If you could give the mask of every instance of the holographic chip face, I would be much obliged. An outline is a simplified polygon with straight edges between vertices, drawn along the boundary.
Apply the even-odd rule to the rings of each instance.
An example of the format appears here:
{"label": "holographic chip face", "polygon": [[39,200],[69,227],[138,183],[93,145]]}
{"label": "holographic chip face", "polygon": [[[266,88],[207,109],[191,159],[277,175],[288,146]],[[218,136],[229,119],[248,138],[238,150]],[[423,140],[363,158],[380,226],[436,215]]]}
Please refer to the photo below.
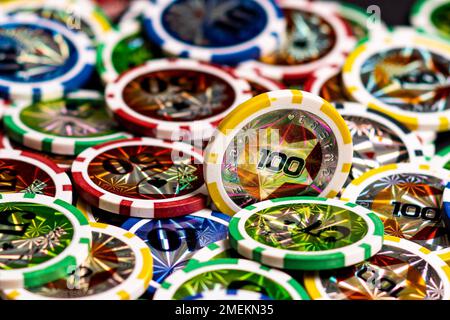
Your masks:
{"label": "holographic chip face", "polygon": [[123,93],[123,98],[126,104],[134,111],[145,116],[160,120],[180,122],[185,121],[189,121],[200,120],[218,115],[233,105],[236,98],[235,92],[229,83],[213,74],[192,70],[172,69],[148,73],[134,79],[125,86]]}
{"label": "holographic chip face", "polygon": [[0,56],[5,57],[0,62],[0,78],[8,81],[21,83],[49,81],[59,77],[65,74],[75,66],[79,59],[78,52],[72,42],[60,33],[42,26],[21,23],[21,24],[10,23],[0,25]]}
{"label": "holographic chip face", "polygon": [[307,111],[295,110],[277,110],[260,115],[243,127],[227,147],[222,163],[222,179],[225,190],[228,195],[240,208],[263,200],[289,196],[316,196],[322,192],[332,179],[337,167],[338,159],[338,147],[336,138],[328,125],[317,116]]}
{"label": "holographic chip face", "polygon": [[393,106],[405,111],[424,113],[432,113],[445,111],[450,108],[449,90],[448,85],[450,74],[450,62],[445,58],[433,52],[421,49],[405,47],[386,50],[373,55],[362,64],[361,71],[361,80],[366,90],[378,100],[388,105]]}
{"label": "holographic chip face", "polygon": [[46,172],[33,164],[18,160],[12,159],[0,159],[0,193],[26,193],[41,194],[54,197],[56,193],[56,188],[55,183],[51,176]]}
{"label": "holographic chip face", "polygon": [[174,38],[190,45],[212,48],[228,47],[241,44],[251,40],[260,35],[266,28],[269,22],[266,12],[260,4],[252,0],[223,0],[219,1],[213,0],[205,0],[201,1],[193,0],[176,0],[166,8],[162,14],[162,21],[164,29]]}
{"label": "holographic chip face", "polygon": [[413,241],[431,250],[438,250],[446,248],[450,246],[450,244],[441,214],[442,195],[445,188],[446,182],[440,178],[420,173],[410,172],[387,175],[366,186],[360,193],[356,199],[356,203],[376,212],[383,222],[386,234]]}
{"label": "holographic chip face", "polygon": [[48,283],[40,287],[26,289],[30,292],[44,297],[63,298],[80,298],[102,293],[115,288],[128,279],[130,275],[134,270],[136,261],[136,257],[131,247],[122,241],[112,236],[97,231],[93,233],[92,245],[90,255],[86,261],[80,266],[70,271],[67,277],[59,280]]}
{"label": "holographic chip face", "polygon": [[413,253],[404,249],[384,244],[382,250],[373,257],[368,260],[351,267],[328,271],[320,271],[319,278],[315,280],[321,291],[323,290],[327,297],[336,300],[442,300],[444,288],[442,279],[433,267],[425,260]]}
{"label": "holographic chip face", "polygon": [[45,205],[34,203],[14,202],[16,203],[6,203],[0,204],[0,224],[1,228],[0,237],[0,270],[9,270],[29,268],[42,264],[54,258],[63,252],[71,243],[74,236],[74,230],[71,221],[63,214],[56,209]]}
{"label": "holographic chip face", "polygon": [[324,18],[312,13],[298,10],[284,9],[284,13],[287,20],[287,40],[282,48],[273,54],[265,56],[260,59],[263,63],[287,66],[297,65],[309,63],[319,59],[330,53],[335,46],[336,42],[336,34],[332,26]]}
{"label": "holographic chip face", "polygon": [[306,252],[332,250],[345,247],[361,240],[368,234],[368,225],[362,217],[355,213],[347,209],[326,204],[302,203],[288,205],[281,205],[272,207],[256,212],[246,220],[245,225],[246,233],[257,242],[270,247],[298,252]]}
{"label": "holographic chip face", "polygon": [[203,166],[196,161],[193,157],[173,157],[172,153],[174,149],[152,146],[144,146],[127,146],[114,148],[103,152],[95,157],[88,165],[88,175],[94,184],[107,191],[120,196],[138,199],[165,199],[172,198],[188,194],[198,189],[204,184],[203,173]]}
{"label": "holographic chip face", "polygon": [[404,143],[398,135],[392,130],[386,126],[380,123],[365,117],[343,115],[352,135],[352,139],[354,147],[352,167],[348,182],[360,176],[367,171],[385,165],[395,163],[406,162],[410,161],[408,151]]}
{"label": "holographic chip face", "polygon": [[439,6],[432,12],[431,17],[431,21],[436,28],[444,35],[448,37],[450,37],[450,26],[449,22],[450,12],[450,3],[443,3],[443,4]]}
{"label": "holographic chip face", "polygon": [[59,100],[49,101],[36,103],[24,108],[20,114],[20,120],[27,126],[39,132],[46,134],[62,137],[97,137],[117,132],[115,123],[107,113],[103,100],[81,99],[64,98]]}

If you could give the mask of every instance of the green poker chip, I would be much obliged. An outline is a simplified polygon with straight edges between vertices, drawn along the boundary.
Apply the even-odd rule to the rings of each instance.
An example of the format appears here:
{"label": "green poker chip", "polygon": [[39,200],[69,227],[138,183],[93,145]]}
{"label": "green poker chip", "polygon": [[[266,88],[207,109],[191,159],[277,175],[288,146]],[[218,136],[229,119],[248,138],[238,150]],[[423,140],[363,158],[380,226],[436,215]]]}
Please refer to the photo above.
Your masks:
{"label": "green poker chip", "polygon": [[220,240],[221,241],[214,242],[196,252],[189,260],[188,264],[195,264],[212,260],[219,259],[231,258],[235,259],[240,258],[239,254],[232,248],[228,239]]}
{"label": "green poker chip", "polygon": [[450,170],[450,146],[448,146],[437,152],[435,156],[430,160],[432,169],[433,168],[443,168],[447,170]]}
{"label": "green poker chip", "polygon": [[81,90],[70,94],[62,99],[32,103],[18,103],[14,106],[6,109],[4,117],[4,125],[9,137],[16,142],[32,149],[62,155],[77,155],[82,151],[90,147],[110,141],[129,138],[130,134],[119,131],[113,119],[108,115],[104,100],[98,92],[85,90]]}
{"label": "green poker chip", "polygon": [[174,273],[164,281],[155,293],[153,300],[183,300],[209,291],[223,289],[236,289],[257,292],[273,300],[309,300],[309,297],[303,287],[293,278],[284,272],[264,266],[256,262],[243,259],[217,259],[208,262],[188,264],[185,268]]}
{"label": "green poker chip", "polygon": [[92,238],[90,226],[87,220],[78,209],[64,201],[43,195],[17,193],[0,195],[0,289],[16,289],[26,287],[36,287],[63,277],[71,270],[75,270],[88,257],[90,244]]}
{"label": "green poker chip", "polygon": [[414,5],[411,12],[411,17],[410,19],[413,26],[430,34],[438,35],[447,39],[450,39],[450,25],[449,21],[450,9],[450,2],[447,0],[418,0]]}
{"label": "green poker chip", "polygon": [[333,199],[310,197],[293,197],[268,200],[246,207],[233,216],[229,224],[230,244],[240,254],[245,257],[273,267],[284,269],[307,270],[322,270],[339,268],[356,264],[369,258],[377,253],[382,247],[384,230],[382,221],[372,212],[355,204]]}

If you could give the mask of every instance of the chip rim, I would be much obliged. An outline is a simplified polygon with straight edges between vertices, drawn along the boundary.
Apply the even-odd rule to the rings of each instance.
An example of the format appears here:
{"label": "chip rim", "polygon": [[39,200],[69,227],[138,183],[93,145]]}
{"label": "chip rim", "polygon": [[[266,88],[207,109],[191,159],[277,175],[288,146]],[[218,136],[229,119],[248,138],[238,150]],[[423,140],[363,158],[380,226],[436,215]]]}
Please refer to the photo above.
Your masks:
{"label": "chip rim", "polygon": [[410,21],[413,26],[419,30],[424,31],[428,33],[437,35],[443,38],[448,40],[450,38],[450,34],[446,34],[436,27],[437,26],[431,22],[431,16],[436,9],[445,4],[449,2],[445,0],[416,0],[411,10],[410,15]]}

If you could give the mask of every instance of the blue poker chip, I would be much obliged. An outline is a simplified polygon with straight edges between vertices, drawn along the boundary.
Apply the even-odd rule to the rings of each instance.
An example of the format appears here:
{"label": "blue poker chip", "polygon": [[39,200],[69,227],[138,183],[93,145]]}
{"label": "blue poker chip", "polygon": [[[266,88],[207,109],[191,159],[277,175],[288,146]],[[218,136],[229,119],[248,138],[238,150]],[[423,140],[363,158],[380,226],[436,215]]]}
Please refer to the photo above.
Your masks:
{"label": "blue poker chip", "polygon": [[449,181],[446,185],[446,186],[443,193],[443,213],[444,211],[443,217],[444,223],[448,231],[449,229],[450,231],[450,183]]}
{"label": "blue poker chip", "polygon": [[239,289],[225,289],[219,288],[211,290],[207,291],[204,291],[196,295],[184,298],[184,300],[272,300],[271,298],[261,293],[257,292]]}
{"label": "blue poker chip", "polygon": [[150,38],[168,53],[176,56],[223,64],[236,64],[246,60],[255,59],[272,53],[282,44],[286,24],[283,13],[274,0],[224,0],[220,1],[212,0],[199,1],[195,0],[156,0],[144,13],[144,26]]}
{"label": "blue poker chip", "polygon": [[71,30],[62,24],[55,21],[37,17],[29,12],[12,16],[0,16],[0,56],[5,58],[0,59],[0,96],[8,100],[17,99],[23,99],[36,101],[61,98],[68,92],[79,88],[89,79],[94,70],[96,55],[95,49],[90,39],[82,33]]}
{"label": "blue poker chip", "polygon": [[126,221],[121,227],[135,234],[146,242],[151,250],[153,258],[153,279],[148,290],[148,294],[152,294],[167,277],[174,272],[185,267],[194,253],[209,244],[221,240],[226,239],[228,234],[228,225],[230,217],[222,213],[212,211],[208,209],[204,209],[193,214],[181,217],[170,219],[147,219],[131,218]]}

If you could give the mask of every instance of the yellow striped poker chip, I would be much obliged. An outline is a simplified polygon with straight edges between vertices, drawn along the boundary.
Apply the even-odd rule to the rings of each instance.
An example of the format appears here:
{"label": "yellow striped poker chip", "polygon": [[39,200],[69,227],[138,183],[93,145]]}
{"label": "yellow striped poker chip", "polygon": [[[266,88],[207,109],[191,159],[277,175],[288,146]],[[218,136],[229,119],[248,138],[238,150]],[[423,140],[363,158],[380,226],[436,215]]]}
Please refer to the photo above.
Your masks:
{"label": "yellow striped poker chip", "polygon": [[292,196],[311,196],[334,197],[345,182],[351,167],[353,149],[351,135],[345,121],[329,103],[316,95],[298,90],[277,90],[259,95],[243,103],[233,110],[220,124],[205,151],[205,163],[204,174],[208,190],[215,205],[222,212],[232,215],[244,207],[264,200]]}
{"label": "yellow striped poker chip", "polygon": [[343,80],[345,89],[352,99],[391,116],[412,130],[431,131],[446,131],[450,129],[450,107],[447,101],[449,97],[447,86],[450,75],[450,44],[442,39],[418,32],[411,28],[401,27],[388,33],[362,41],[359,45],[348,57],[343,68]]}
{"label": "yellow striped poker chip", "polygon": [[315,300],[450,300],[450,268],[441,256],[423,247],[408,240],[390,236],[385,236],[382,249],[374,257],[355,265],[340,269],[316,272],[304,273],[304,285],[310,297]]}
{"label": "yellow striped poker chip", "polygon": [[92,238],[91,251],[89,256],[81,266],[67,269],[67,277],[46,284],[42,286],[17,290],[5,290],[0,293],[3,298],[17,300],[49,300],[72,299],[95,300],[123,300],[138,299],[147,289],[152,278],[153,270],[153,262],[151,253],[149,248],[143,240],[131,233],[118,227],[101,223],[91,222]]}
{"label": "yellow striped poker chip", "polygon": [[410,240],[433,251],[441,250],[450,246],[450,241],[448,237],[443,217],[443,195],[447,181],[450,181],[450,171],[437,167],[432,167],[427,163],[402,163],[386,165],[368,171],[347,185],[340,200],[356,203],[371,210],[377,214],[384,223],[385,234]]}

